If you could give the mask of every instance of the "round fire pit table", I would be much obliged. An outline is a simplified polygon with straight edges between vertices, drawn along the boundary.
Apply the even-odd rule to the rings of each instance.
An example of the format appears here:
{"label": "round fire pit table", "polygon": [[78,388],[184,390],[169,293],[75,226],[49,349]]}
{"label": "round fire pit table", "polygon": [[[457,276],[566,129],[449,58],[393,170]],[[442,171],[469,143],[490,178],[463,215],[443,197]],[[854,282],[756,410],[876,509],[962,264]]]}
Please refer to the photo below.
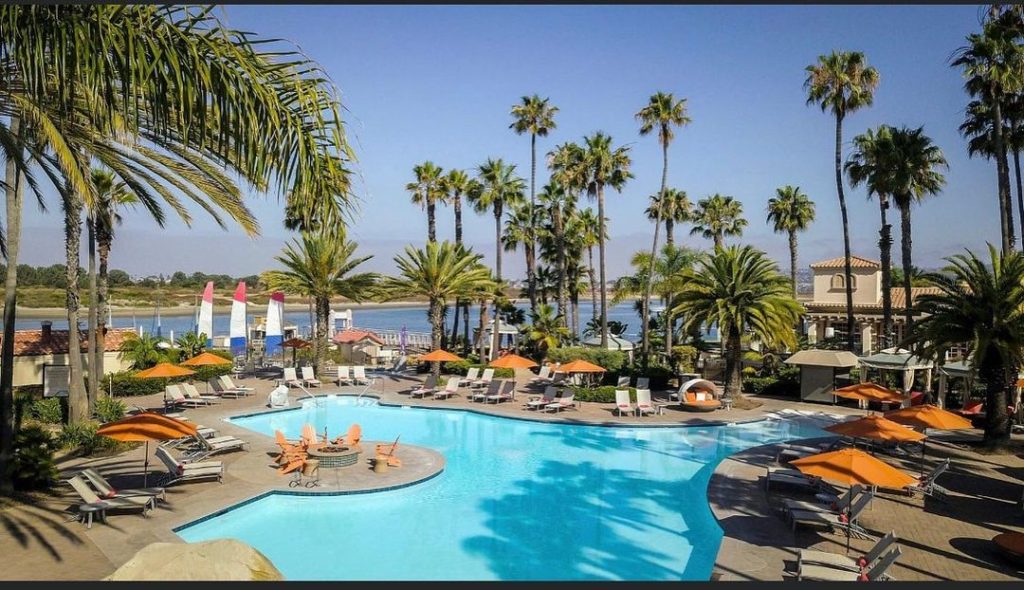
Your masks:
{"label": "round fire pit table", "polygon": [[331,445],[308,450],[308,456],[319,461],[319,468],[340,468],[350,466],[357,463],[360,450],[355,448],[344,446]]}

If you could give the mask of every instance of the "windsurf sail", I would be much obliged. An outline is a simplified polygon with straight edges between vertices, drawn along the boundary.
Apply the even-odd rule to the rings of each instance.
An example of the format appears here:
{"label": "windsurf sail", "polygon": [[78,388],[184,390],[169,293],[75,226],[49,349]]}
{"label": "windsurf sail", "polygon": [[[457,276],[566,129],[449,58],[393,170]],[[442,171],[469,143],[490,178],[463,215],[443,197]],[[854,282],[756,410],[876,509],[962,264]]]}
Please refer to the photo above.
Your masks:
{"label": "windsurf sail", "polygon": [[240,281],[237,286],[233,297],[230,320],[230,348],[233,355],[237,356],[246,355],[246,350],[247,339],[246,332],[246,282]]}
{"label": "windsurf sail", "polygon": [[266,323],[265,352],[266,356],[272,356],[281,352],[281,344],[283,340],[283,335],[282,328],[283,324],[284,302],[284,294],[281,292],[273,292],[268,303]]}
{"label": "windsurf sail", "polygon": [[208,348],[213,346],[213,295],[214,285],[213,281],[209,281],[205,287],[200,308],[199,319],[197,329],[197,335],[206,335],[206,345]]}

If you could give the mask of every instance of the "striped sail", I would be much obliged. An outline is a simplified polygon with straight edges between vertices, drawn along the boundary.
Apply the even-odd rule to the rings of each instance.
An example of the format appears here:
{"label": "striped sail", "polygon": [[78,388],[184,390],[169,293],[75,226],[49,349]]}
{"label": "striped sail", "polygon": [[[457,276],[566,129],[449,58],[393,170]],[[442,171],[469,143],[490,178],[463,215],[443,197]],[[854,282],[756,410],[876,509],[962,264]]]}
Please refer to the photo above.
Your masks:
{"label": "striped sail", "polygon": [[204,290],[201,304],[197,329],[197,335],[206,335],[206,347],[213,347],[213,293],[214,285],[213,281],[209,281],[206,285]]}
{"label": "striped sail", "polygon": [[238,356],[245,355],[247,339],[246,332],[246,283],[241,280],[238,284],[233,297],[230,320],[230,348],[233,355]]}
{"label": "striped sail", "polygon": [[266,323],[265,350],[265,354],[269,356],[277,354],[281,352],[281,344],[283,340],[283,332],[282,332],[284,305],[284,294],[281,292],[275,292],[271,295],[268,305]]}

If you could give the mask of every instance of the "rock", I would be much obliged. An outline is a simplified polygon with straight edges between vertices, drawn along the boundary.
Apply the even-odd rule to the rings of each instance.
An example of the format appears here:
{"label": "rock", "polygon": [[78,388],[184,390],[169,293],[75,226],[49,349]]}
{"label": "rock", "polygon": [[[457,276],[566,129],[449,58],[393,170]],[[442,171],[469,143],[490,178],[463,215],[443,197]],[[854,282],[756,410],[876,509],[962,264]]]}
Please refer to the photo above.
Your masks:
{"label": "rock", "polygon": [[105,579],[112,581],[168,580],[266,581],[283,581],[284,577],[266,556],[251,546],[234,539],[218,539],[197,543],[153,543],[140,550],[127,562]]}

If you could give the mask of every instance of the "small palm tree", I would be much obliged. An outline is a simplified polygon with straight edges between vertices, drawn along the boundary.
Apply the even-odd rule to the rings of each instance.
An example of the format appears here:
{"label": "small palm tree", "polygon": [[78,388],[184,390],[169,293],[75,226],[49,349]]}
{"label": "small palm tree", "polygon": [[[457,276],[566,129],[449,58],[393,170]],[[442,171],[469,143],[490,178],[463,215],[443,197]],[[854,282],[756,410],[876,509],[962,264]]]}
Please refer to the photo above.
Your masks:
{"label": "small palm tree", "polygon": [[731,246],[727,248],[716,248],[713,253],[703,256],[694,269],[684,270],[679,278],[681,290],[677,293],[678,303],[672,312],[683,319],[683,329],[688,331],[709,325],[717,325],[725,349],[725,395],[734,399],[741,398],[741,364],[742,360],[741,339],[748,333],[760,341],[772,347],[796,345],[797,339],[794,327],[803,313],[802,306],[792,297],[788,279],[778,272],[777,265],[762,252],[749,246]]}
{"label": "small palm tree", "polygon": [[[456,299],[481,300],[483,293],[493,286],[490,271],[480,263],[481,256],[447,241],[441,242],[428,242],[422,250],[410,246],[406,247],[405,254],[396,256],[394,260],[399,270],[399,276],[385,278],[380,285],[380,299],[393,300],[408,297],[424,297],[428,299],[431,328],[432,345],[435,349],[440,348],[443,331],[443,317],[441,311],[447,301]],[[434,363],[433,370],[435,376],[439,375],[440,363]]]}
{"label": "small palm tree", "polygon": [[814,219],[815,215],[815,205],[805,193],[801,192],[799,187],[787,185],[776,190],[776,197],[769,199],[767,210],[767,221],[772,225],[775,233],[788,233],[791,264],[790,272],[793,292],[793,297],[797,296],[797,232],[805,231]]}
{"label": "small palm tree", "polygon": [[653,221],[660,215],[660,220],[664,222],[666,230],[666,244],[675,245],[674,228],[676,223],[690,222],[693,214],[693,205],[684,191],[667,187],[663,195],[653,195],[649,198],[651,203],[645,211],[648,218]]}
{"label": "small palm tree", "polygon": [[600,324],[600,319],[597,290],[598,286],[594,262],[593,247],[600,242],[599,233],[601,229],[601,225],[592,208],[588,208],[578,212],[578,214],[570,223],[571,230],[566,230],[569,234],[577,237],[581,248],[587,251],[588,259],[588,280],[592,303],[592,318]]}
{"label": "small palm tree", "polygon": [[181,358],[188,359],[196,356],[200,354],[205,350],[208,336],[204,333],[197,333],[193,331],[185,331],[175,341],[175,345],[180,351]]}
{"label": "small palm tree", "polygon": [[341,232],[304,232],[300,238],[292,241],[275,260],[284,266],[284,270],[266,271],[260,278],[270,289],[285,291],[313,298],[316,322],[314,354],[314,371],[320,371],[328,348],[328,327],[331,298],[339,296],[358,302],[370,296],[379,276],[374,273],[354,273],[355,268],[373,257],[371,256],[355,257],[357,243],[346,239]]}
{"label": "small palm tree", "polygon": [[818,104],[823,112],[830,111],[835,119],[835,176],[842,221],[844,244],[844,270],[846,290],[847,350],[854,350],[854,328],[851,256],[849,234],[849,223],[842,178],[842,124],[847,116],[861,108],[872,104],[874,92],[879,82],[879,74],[875,68],[868,66],[864,54],[860,52],[834,52],[819,56],[817,63],[806,67],[807,76],[804,85],[808,92],[807,105]]}
{"label": "small palm tree", "polygon": [[136,371],[150,368],[167,359],[166,353],[159,345],[165,341],[161,338],[147,334],[140,336],[131,333],[121,344],[120,351],[124,360],[128,362],[131,369]]}
{"label": "small palm tree", "polygon": [[406,189],[412,194],[412,202],[426,208],[428,221],[428,241],[436,241],[436,202],[444,200],[442,169],[431,162],[427,161],[421,164],[414,166],[413,171],[415,180],[406,185]]}
{"label": "small palm tree", "polygon": [[742,216],[742,203],[731,196],[724,196],[717,193],[697,202],[697,208],[692,219],[693,227],[690,234],[695,235],[699,234],[708,239],[712,239],[716,248],[724,247],[724,236],[741,236],[743,229],[749,224]]}
{"label": "small palm tree", "polygon": [[[536,268],[534,243],[535,235],[535,216],[531,205],[526,201],[514,207],[507,219],[503,236],[504,248],[506,252],[514,252],[519,246],[523,248],[527,268]],[[534,284],[534,295],[536,299],[536,284]]]}
{"label": "small palm tree", "polygon": [[569,329],[563,325],[564,323],[557,315],[554,307],[548,304],[540,304],[536,314],[532,314],[532,323],[524,329],[528,340],[535,348],[538,360],[543,359],[549,350],[558,347],[570,337]]}
{"label": "small palm tree", "polygon": [[983,260],[970,251],[947,258],[948,265],[940,272],[926,274],[927,280],[939,289],[939,293],[922,295],[916,305],[924,316],[902,345],[908,346],[918,355],[942,363],[949,348],[967,343],[970,351],[970,364],[986,387],[985,411],[986,419],[984,441],[989,446],[1006,445],[1010,440],[1010,424],[1007,407],[1016,385],[1018,368],[1024,365],[1024,258],[1019,252],[1001,254],[990,243],[988,260]]}
{"label": "small palm tree", "polygon": [[[520,103],[512,107],[511,114],[514,120],[510,127],[519,135],[529,132],[531,140],[531,161],[530,200],[531,210],[536,210],[536,137],[546,137],[550,131],[556,127],[554,116],[560,110],[556,106],[549,104],[549,99],[540,97],[536,93],[532,96],[523,96]],[[536,302],[535,268],[531,265],[527,266],[529,296],[532,314],[536,311]],[[532,250],[530,257],[535,260],[536,226],[530,225],[530,243],[525,246]]]}

